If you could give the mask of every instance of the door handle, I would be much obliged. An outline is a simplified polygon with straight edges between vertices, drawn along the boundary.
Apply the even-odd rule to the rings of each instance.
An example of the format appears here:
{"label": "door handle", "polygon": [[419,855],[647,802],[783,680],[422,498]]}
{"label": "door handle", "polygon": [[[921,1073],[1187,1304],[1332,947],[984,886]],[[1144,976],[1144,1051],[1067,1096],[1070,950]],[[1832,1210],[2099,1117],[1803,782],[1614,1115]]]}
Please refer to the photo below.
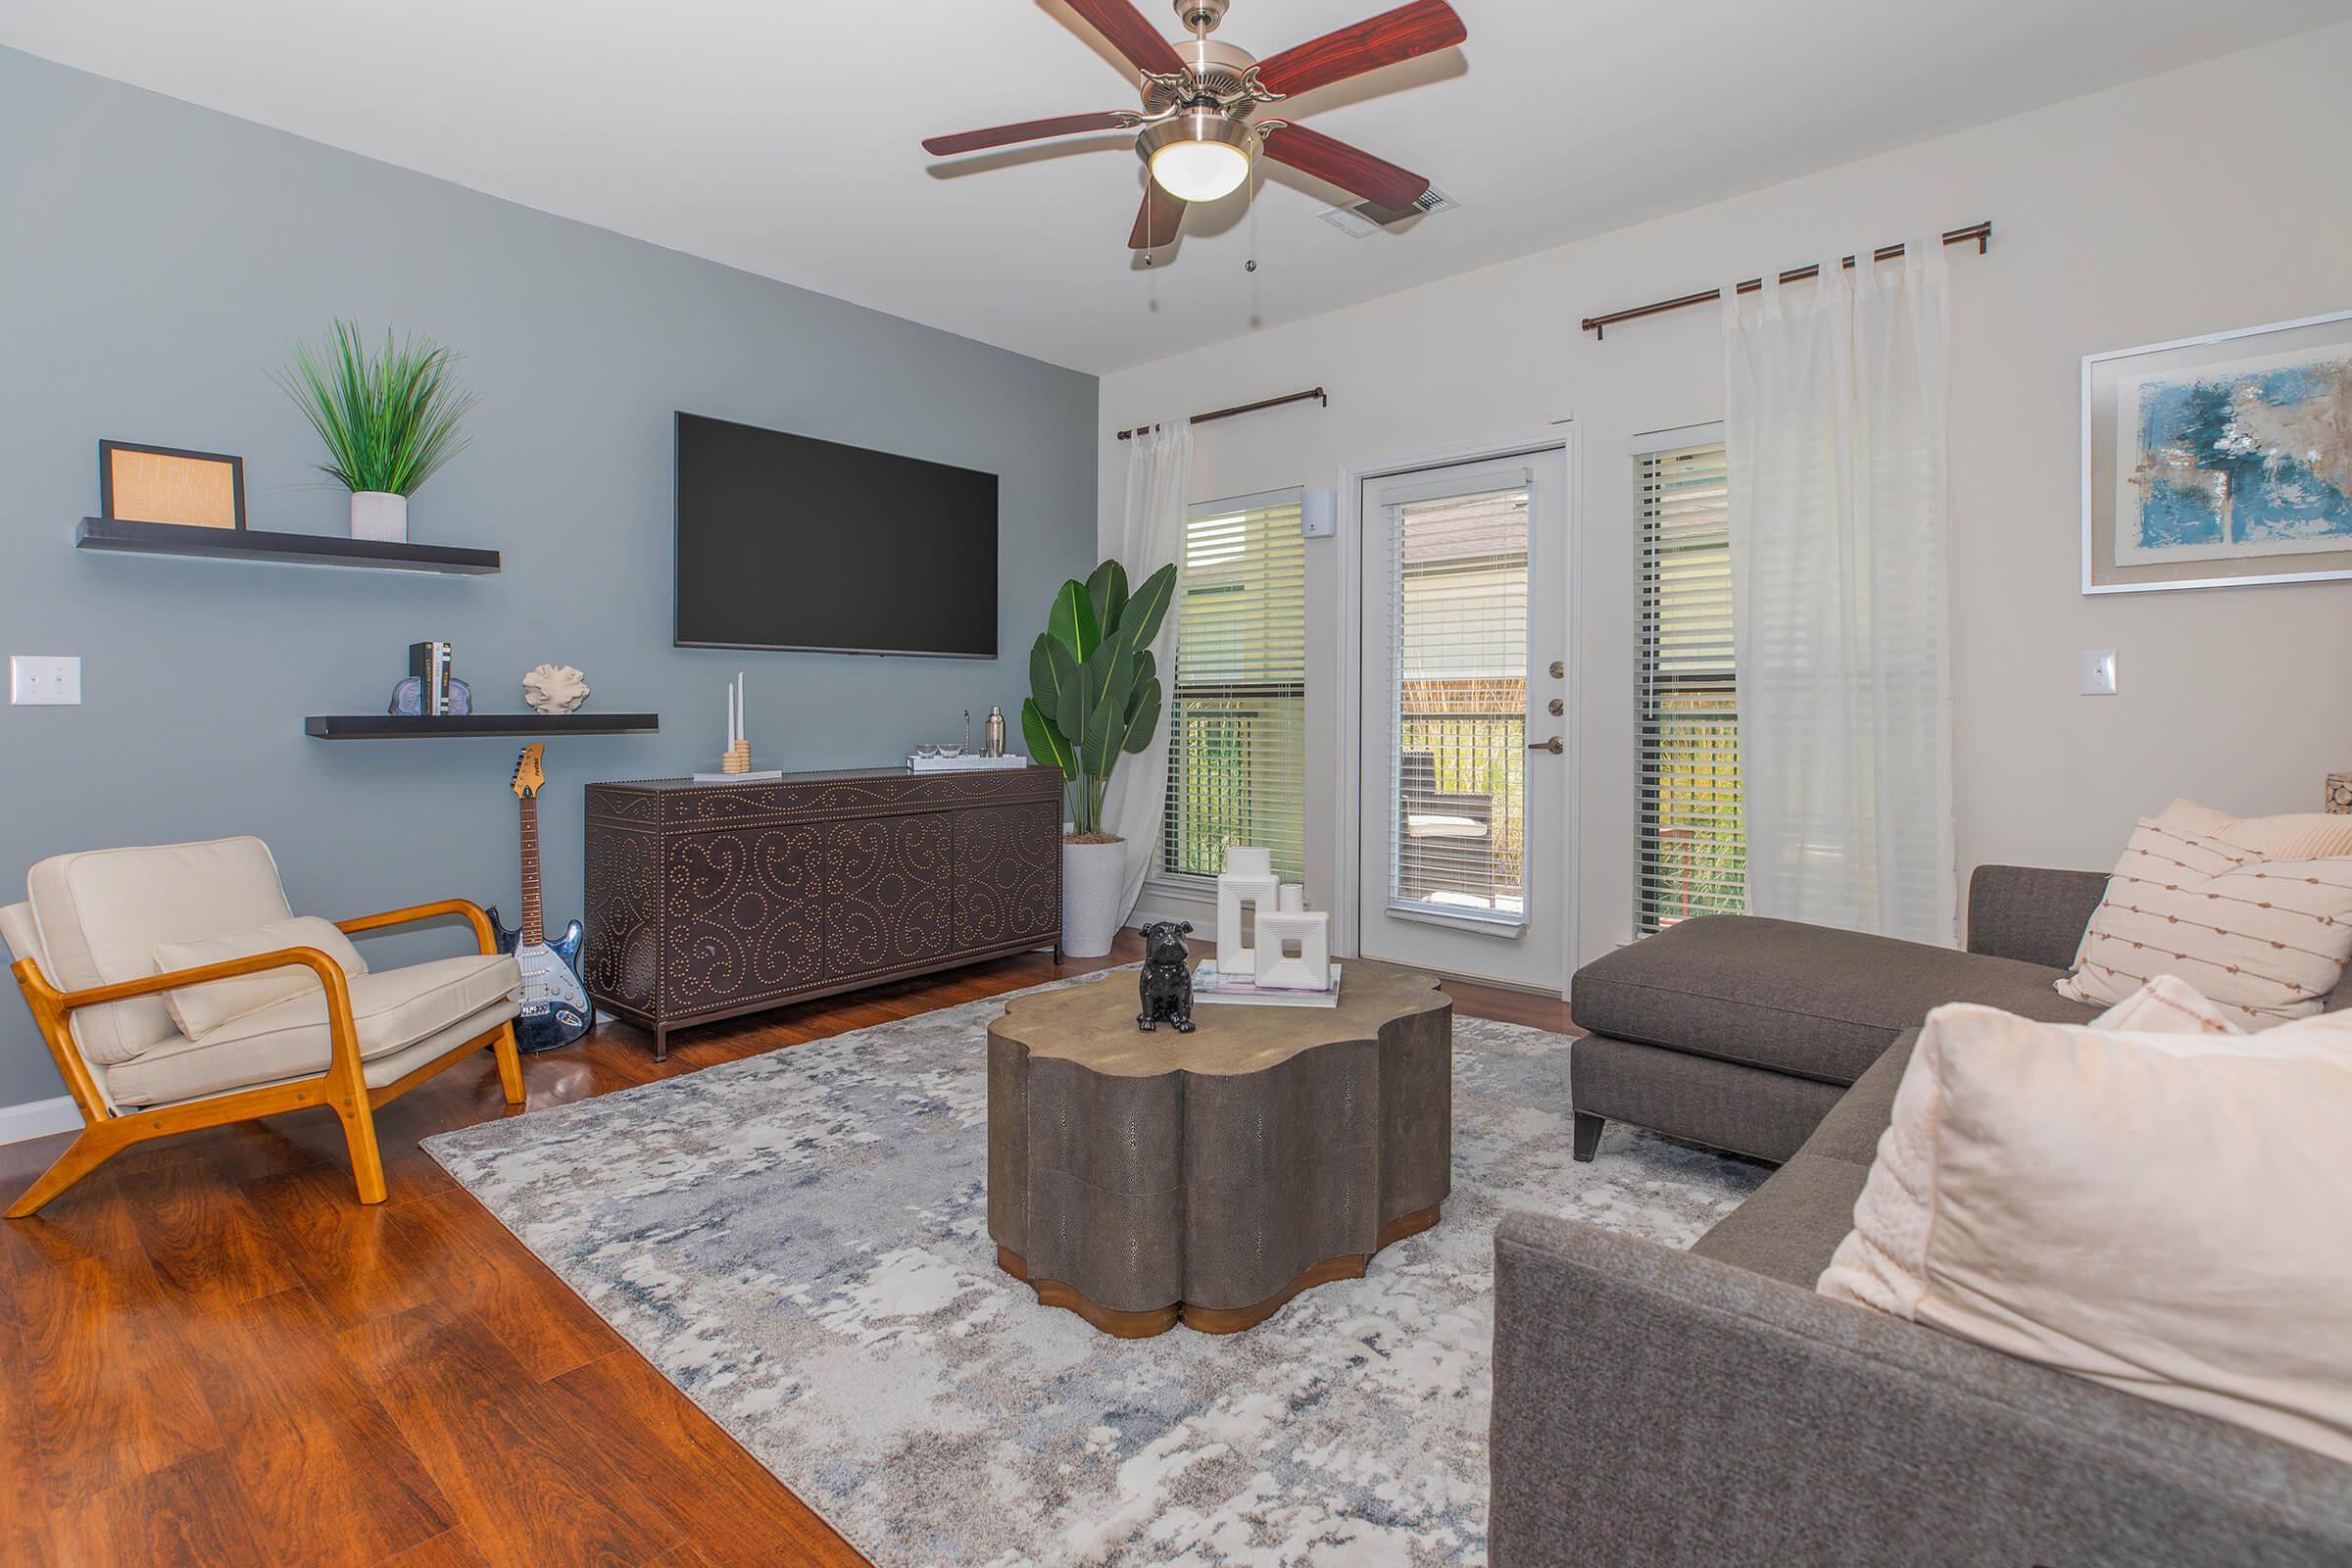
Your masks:
{"label": "door handle", "polygon": [[1544,751],[1556,756],[1564,754],[1564,740],[1556,736],[1544,741],[1528,743],[1528,750],[1533,751]]}

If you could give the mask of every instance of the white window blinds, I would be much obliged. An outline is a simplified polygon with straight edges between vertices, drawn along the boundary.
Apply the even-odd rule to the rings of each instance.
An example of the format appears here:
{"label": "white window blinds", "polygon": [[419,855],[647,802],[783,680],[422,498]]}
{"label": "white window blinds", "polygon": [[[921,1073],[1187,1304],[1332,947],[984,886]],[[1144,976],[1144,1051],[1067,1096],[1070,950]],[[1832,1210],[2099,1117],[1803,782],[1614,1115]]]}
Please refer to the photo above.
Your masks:
{"label": "white window blinds", "polygon": [[1303,877],[1305,642],[1303,547],[1298,490],[1195,506],[1186,525],[1172,678],[1168,681],[1169,771],[1159,872],[1169,876],[1213,877],[1222,869],[1226,847],[1249,844],[1270,848],[1277,872],[1293,880]]}
{"label": "white window blinds", "polygon": [[1636,911],[1638,931],[1645,935],[1692,915],[1741,911],[1745,906],[1745,850],[1741,819],[1738,693],[1734,654],[1727,468],[1721,444],[1704,444],[1645,454],[1636,460],[1641,527],[1638,740],[1640,832]]}

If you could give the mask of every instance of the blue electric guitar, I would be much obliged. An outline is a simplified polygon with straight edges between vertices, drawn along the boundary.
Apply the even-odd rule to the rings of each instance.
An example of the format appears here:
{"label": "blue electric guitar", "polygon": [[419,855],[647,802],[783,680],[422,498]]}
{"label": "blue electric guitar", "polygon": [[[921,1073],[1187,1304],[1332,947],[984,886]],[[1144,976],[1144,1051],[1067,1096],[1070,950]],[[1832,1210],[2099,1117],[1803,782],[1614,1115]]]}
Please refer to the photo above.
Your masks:
{"label": "blue electric guitar", "polygon": [[536,795],[544,782],[542,744],[533,743],[522,750],[511,786],[520,802],[521,930],[505,929],[494,906],[486,911],[495,931],[500,952],[514,955],[522,970],[521,1008],[514,1022],[518,1046],[525,1053],[546,1052],[569,1045],[584,1036],[593,1025],[594,1011],[577,971],[584,928],[573,919],[558,941],[550,945],[544,937]]}

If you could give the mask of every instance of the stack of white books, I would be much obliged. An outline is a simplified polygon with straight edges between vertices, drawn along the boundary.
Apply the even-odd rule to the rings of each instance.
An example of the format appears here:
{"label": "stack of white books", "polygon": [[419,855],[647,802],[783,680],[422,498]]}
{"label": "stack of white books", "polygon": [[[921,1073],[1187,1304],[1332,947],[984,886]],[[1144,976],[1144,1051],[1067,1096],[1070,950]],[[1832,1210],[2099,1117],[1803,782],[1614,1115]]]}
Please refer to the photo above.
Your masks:
{"label": "stack of white books", "polygon": [[1250,977],[1226,977],[1219,973],[1215,959],[1202,959],[1193,975],[1193,1000],[1200,1004],[1336,1008],[1339,998],[1343,965],[1332,962],[1328,988],[1317,990],[1258,986]]}

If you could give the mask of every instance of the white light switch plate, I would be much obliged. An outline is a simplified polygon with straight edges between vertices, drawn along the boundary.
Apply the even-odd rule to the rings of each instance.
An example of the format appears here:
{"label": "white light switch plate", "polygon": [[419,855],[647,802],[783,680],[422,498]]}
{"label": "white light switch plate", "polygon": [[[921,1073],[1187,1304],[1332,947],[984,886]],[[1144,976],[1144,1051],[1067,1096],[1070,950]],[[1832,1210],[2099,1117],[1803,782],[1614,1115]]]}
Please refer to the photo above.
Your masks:
{"label": "white light switch plate", "polygon": [[79,705],[81,701],[81,660],[72,656],[11,656],[11,702],[17,705]]}
{"label": "white light switch plate", "polygon": [[2111,696],[2117,694],[2117,656],[2114,650],[2082,651],[2081,655],[2079,691],[2083,696]]}

